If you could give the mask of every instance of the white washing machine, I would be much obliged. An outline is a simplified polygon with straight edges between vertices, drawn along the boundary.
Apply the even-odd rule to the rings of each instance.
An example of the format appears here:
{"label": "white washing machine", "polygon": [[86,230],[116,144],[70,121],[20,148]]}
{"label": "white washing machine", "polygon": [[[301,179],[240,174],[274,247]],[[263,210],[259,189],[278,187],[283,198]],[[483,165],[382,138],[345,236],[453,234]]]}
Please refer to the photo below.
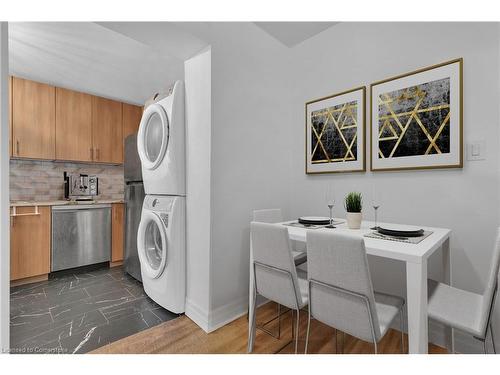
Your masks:
{"label": "white washing machine", "polygon": [[177,81],[168,91],[168,96],[155,103],[148,106],[143,113],[138,133],[137,142],[138,151],[141,162],[145,193],[163,195],[185,195],[185,154],[184,87],[182,81]]}
{"label": "white washing machine", "polygon": [[186,279],[185,215],[185,197],[169,196],[147,195],[144,200],[140,224],[138,229],[137,242],[138,253],[141,266],[141,273],[144,290],[149,297],[161,306],[174,313],[183,313],[185,309]]}

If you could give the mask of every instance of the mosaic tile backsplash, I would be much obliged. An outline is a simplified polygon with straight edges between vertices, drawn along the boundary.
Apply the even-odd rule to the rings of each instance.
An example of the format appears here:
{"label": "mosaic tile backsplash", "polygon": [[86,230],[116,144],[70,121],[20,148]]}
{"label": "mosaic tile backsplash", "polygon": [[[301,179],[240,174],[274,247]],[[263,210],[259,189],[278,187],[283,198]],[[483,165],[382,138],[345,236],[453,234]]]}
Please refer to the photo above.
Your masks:
{"label": "mosaic tile backsplash", "polygon": [[59,200],[64,198],[63,181],[63,172],[74,173],[84,173],[97,175],[99,179],[99,192],[98,199],[113,199],[122,200],[124,197],[124,179],[123,166],[76,163],[45,161],[17,160],[10,160],[10,200],[15,201],[22,200],[33,201],[31,200],[42,201]]}

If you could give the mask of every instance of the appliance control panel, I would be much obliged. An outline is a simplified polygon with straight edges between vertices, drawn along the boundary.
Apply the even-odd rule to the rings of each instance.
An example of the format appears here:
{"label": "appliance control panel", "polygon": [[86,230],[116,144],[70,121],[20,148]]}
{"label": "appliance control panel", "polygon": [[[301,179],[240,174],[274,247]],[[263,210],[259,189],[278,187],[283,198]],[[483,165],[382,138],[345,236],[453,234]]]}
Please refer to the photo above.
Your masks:
{"label": "appliance control panel", "polygon": [[173,204],[175,200],[175,197],[168,197],[150,196],[146,196],[145,200],[144,201],[144,207],[151,210],[156,211],[170,212],[172,209]]}
{"label": "appliance control panel", "polygon": [[90,195],[97,195],[98,193],[97,177],[95,176],[89,176],[89,184],[88,188],[89,188]]}

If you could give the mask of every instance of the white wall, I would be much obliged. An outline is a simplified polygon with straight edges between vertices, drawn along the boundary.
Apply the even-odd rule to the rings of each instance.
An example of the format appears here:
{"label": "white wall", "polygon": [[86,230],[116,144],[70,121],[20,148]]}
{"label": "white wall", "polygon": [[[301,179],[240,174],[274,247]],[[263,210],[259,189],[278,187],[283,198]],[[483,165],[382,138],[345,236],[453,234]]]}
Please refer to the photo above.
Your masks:
{"label": "white wall", "polygon": [[9,308],[10,260],[10,250],[9,233],[10,229],[9,220],[9,132],[8,105],[8,27],[7,22],[0,22],[0,353],[6,351],[10,348],[9,343]]}
{"label": "white wall", "polygon": [[[454,286],[482,293],[492,252],[493,239],[500,212],[498,191],[499,157],[497,150],[499,145],[499,30],[497,24],[441,23],[341,23],[290,49],[279,43],[254,25],[247,23],[193,23],[178,25],[212,43],[211,226],[210,307],[208,330],[213,330],[247,311],[249,224],[253,208],[282,207],[286,217],[314,214],[327,214],[324,193],[327,185],[333,185],[337,193],[336,216],[344,216],[342,199],[346,192],[356,190],[363,192],[367,203],[373,186],[382,194],[381,220],[451,228]],[[483,161],[465,162],[463,170],[445,170],[338,174],[311,176],[304,175],[304,103],[309,100],[363,85],[458,57],[464,57],[464,143],[479,139],[486,139],[488,153]],[[375,286],[381,290],[405,295],[405,267],[397,262],[371,258]],[[470,337],[457,334],[457,349],[466,352],[480,349]],[[430,277],[441,278],[440,253],[430,260]],[[443,340],[441,328],[432,324],[430,338],[439,344]],[[366,204],[365,217],[372,218],[374,213]],[[498,309],[496,310],[496,327],[500,329]],[[367,94],[367,114],[370,99]]]}
{"label": "white wall", "polygon": [[[499,224],[499,160],[498,156],[499,138],[499,35],[497,23],[341,23],[292,49],[291,61],[295,62],[295,72],[289,88],[295,93],[290,109],[288,154],[291,159],[291,195],[298,198],[290,200],[291,216],[322,213],[326,216],[328,212],[324,200],[326,185],[332,185],[337,193],[337,206],[334,211],[337,216],[345,216],[341,200],[347,191],[358,190],[365,194],[364,216],[373,218],[373,210],[369,206],[369,198],[373,185],[383,196],[378,218],[384,221],[447,227],[454,231],[451,239],[454,286],[482,293],[490,265],[495,229]],[[465,162],[462,170],[446,170],[336,174],[317,176],[304,175],[304,103],[309,100],[364,85],[389,77],[458,57],[464,58],[464,143],[485,138],[488,152],[484,161]],[[374,281],[379,289],[403,294],[405,289],[405,271],[400,263],[371,259]],[[430,273],[438,278],[440,272],[438,256],[431,260]],[[473,341],[462,342],[462,336],[458,335],[458,350],[466,351],[475,350],[467,345]],[[495,310],[497,337],[500,337],[500,307]],[[367,137],[370,127],[368,90],[367,97]]]}
{"label": "white wall", "polygon": [[287,49],[252,23],[190,23],[179,25],[210,42],[212,57],[212,130],[211,161],[211,240],[212,256],[210,274],[211,305],[208,331],[213,330],[247,311],[248,295],[249,224],[253,209],[269,207],[282,207],[286,210],[288,203],[289,158],[288,154],[289,142],[286,128],[291,97],[286,88]]}
{"label": "white wall", "polygon": [[186,179],[187,193],[186,204],[187,213],[186,217],[187,231],[187,279],[186,302],[186,315],[206,331],[209,331],[210,295],[211,233],[210,217],[211,201],[211,116],[211,50],[209,49],[185,62],[186,116],[186,156],[187,174]]}

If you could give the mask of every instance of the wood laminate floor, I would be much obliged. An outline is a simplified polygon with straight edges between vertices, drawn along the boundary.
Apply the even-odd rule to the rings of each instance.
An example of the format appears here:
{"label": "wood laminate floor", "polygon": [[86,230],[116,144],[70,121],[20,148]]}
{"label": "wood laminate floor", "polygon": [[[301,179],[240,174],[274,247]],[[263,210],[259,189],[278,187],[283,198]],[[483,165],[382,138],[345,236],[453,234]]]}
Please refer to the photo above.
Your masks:
{"label": "wood laminate floor", "polygon": [[[208,335],[186,316],[179,318],[156,326],[97,349],[93,353],[197,353],[246,353],[248,326],[246,316],[242,317]],[[291,312],[282,315],[281,332],[281,338],[278,340],[257,329],[254,353],[281,353],[285,354],[294,352],[294,345],[291,341]],[[311,333],[308,353],[336,353],[333,329],[313,320],[311,324]],[[386,336],[379,344],[379,353],[394,354],[400,354],[400,331],[390,330]],[[344,353],[369,354],[373,353],[373,345],[345,335]],[[257,316],[258,323],[267,321],[276,315],[276,305],[271,302],[259,308]],[[301,312],[299,339],[299,352],[303,353],[304,349],[307,320],[307,312]],[[446,349],[433,345],[429,345],[429,353],[446,353]],[[271,330],[277,330],[277,320],[270,323],[265,327]],[[342,336],[338,335],[339,350]],[[408,347],[405,334],[405,352]]]}

